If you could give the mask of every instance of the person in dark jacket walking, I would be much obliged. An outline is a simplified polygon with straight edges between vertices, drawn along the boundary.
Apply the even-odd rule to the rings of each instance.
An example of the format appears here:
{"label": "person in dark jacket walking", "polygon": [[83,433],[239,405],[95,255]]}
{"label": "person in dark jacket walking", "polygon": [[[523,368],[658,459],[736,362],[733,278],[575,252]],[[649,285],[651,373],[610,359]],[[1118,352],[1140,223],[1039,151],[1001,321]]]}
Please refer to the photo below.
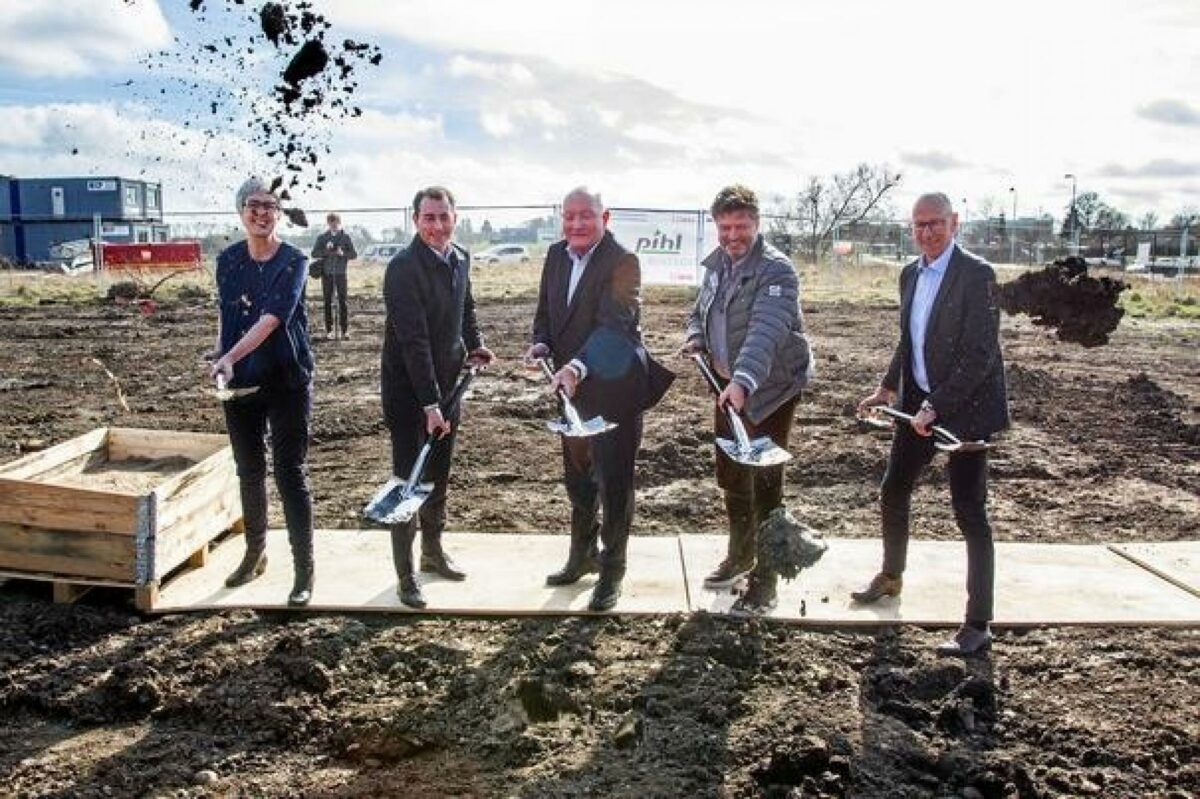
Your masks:
{"label": "person in dark jacket walking", "polygon": [[451,459],[458,423],[457,408],[444,417],[441,402],[449,395],[464,365],[488,366],[495,356],[485,345],[478,326],[471,288],[469,252],[452,242],[456,222],[455,199],[448,189],[436,186],[419,190],[412,201],[417,234],[409,245],[393,258],[386,270],[383,290],[386,316],[381,365],[381,392],[384,417],[391,436],[393,474],[406,479],[427,436],[440,438],[427,465],[424,477],[435,486],[414,520],[390,527],[400,602],[415,609],[427,605],[413,567],[412,549],[418,522],[422,533],[420,568],[456,582],[467,577],[443,549],[441,539],[446,520],[446,501]]}
{"label": "person in dark jacket walking", "polygon": [[280,201],[259,178],[250,178],[237,192],[236,203],[247,237],[218,254],[216,276],[219,302],[218,355],[210,374],[230,388],[255,389],[250,393],[224,402],[224,414],[239,479],[247,548],[242,562],[225,582],[232,588],[256,579],[266,568],[267,507],[265,441],[269,427],[276,483],[282,502],[293,558],[295,581],[287,602],[292,605],[306,606],[312,598],[314,574],[313,549],[313,512],[306,465],[312,407],[313,360],[311,355],[304,292],[307,279],[307,260],[303,252],[277,238],[276,228],[280,215]]}
{"label": "person in dark jacket walking", "polygon": [[[733,438],[724,408],[728,406],[741,415],[751,437],[766,436],[786,450],[800,393],[813,374],[813,357],[805,332],[799,300],[799,279],[789,258],[765,241],[759,230],[759,204],[754,191],[735,184],[720,190],[711,207],[720,246],[704,260],[705,274],[687,326],[683,354],[706,353],[715,374],[724,385],[714,408],[715,433],[718,437]],[[782,503],[784,466],[754,467],[737,464],[717,448],[716,474],[728,514],[729,536],[727,555],[704,581],[707,588],[726,588],[751,575],[748,589],[736,607],[752,612],[765,612],[776,604],[774,582],[761,570],[756,573],[757,527]]]}
{"label": "person in dark jacket walking", "polygon": [[[341,226],[341,217],[336,213],[327,214],[327,230],[318,236],[311,253],[313,259],[321,261],[321,277],[326,338],[331,337],[336,329],[340,330],[342,338],[349,338],[348,285],[348,262],[358,257],[353,241]],[[337,328],[333,315],[335,297],[337,305]]]}
{"label": "person in dark jacket walking", "polygon": [[[964,440],[986,440],[1010,424],[1000,339],[995,275],[989,264],[960,247],[954,239],[959,219],[945,193],[922,194],[912,209],[913,237],[922,255],[903,269],[900,276],[901,307],[898,344],[879,386],[858,404],[861,415],[877,405],[896,405],[914,417],[911,423],[897,426],[881,490],[883,555],[881,571],[862,589],[851,594],[854,600],[865,605],[900,593],[907,552],[911,496],[918,477],[936,453],[930,425],[944,426]],[[944,655],[973,655],[990,647],[989,623],[993,616],[994,552],[992,531],[987,514],[987,450],[949,454],[947,466],[953,511],[967,546],[967,603],[964,623],[952,639],[937,648]]]}

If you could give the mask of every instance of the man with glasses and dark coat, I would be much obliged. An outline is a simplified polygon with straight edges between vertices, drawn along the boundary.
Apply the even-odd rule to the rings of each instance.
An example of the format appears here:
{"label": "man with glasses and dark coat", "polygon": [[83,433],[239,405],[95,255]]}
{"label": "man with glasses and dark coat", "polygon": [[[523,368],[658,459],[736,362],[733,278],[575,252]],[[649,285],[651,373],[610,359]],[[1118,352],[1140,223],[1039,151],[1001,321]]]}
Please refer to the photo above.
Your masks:
{"label": "man with glasses and dark coat", "polygon": [[336,300],[338,328],[343,339],[349,337],[348,278],[348,262],[358,257],[352,238],[342,229],[340,216],[336,213],[329,213],[326,218],[328,229],[318,236],[311,253],[313,260],[320,260],[326,338],[332,337],[335,329],[333,309]]}
{"label": "man with glasses and dark coat", "polygon": [[[959,220],[947,195],[935,193],[920,196],[912,210],[913,237],[922,255],[903,269],[900,278],[901,311],[899,340],[888,369],[876,390],[859,403],[860,415],[879,405],[895,405],[915,418],[896,428],[881,491],[883,558],[881,570],[864,588],[851,594],[856,602],[867,604],[901,593],[906,562],[911,497],[917,479],[936,454],[931,428],[936,422],[964,440],[985,440],[1010,425],[1000,338],[995,274],[989,265],[954,242]],[[937,648],[942,655],[974,655],[989,648],[991,640],[989,624],[993,616],[994,554],[992,531],[987,513],[987,450],[949,454],[947,468],[954,516],[967,544],[967,602],[964,622],[953,638]]]}

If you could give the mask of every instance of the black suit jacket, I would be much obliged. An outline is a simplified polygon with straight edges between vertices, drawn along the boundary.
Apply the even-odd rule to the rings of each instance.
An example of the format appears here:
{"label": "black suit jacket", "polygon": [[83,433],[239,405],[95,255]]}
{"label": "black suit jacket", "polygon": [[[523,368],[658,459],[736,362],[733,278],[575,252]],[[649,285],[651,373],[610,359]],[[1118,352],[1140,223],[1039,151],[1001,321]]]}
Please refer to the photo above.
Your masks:
{"label": "black suit jacket", "polygon": [[[928,398],[938,415],[936,422],[965,439],[985,438],[1009,426],[1009,417],[1004,368],[999,339],[999,312],[994,271],[987,262],[953,244],[954,251],[932,307],[925,338],[924,356],[931,390]],[[914,382],[909,320],[920,260],[907,264],[900,276],[901,307],[900,322],[900,339],[882,385],[899,392],[901,409],[914,414],[919,404],[921,391]]]}
{"label": "black suit jacket", "polygon": [[451,390],[461,370],[468,352],[483,345],[476,317],[470,282],[470,255],[454,244],[453,251],[456,262],[453,268],[444,263],[418,236],[393,258],[386,270],[383,289],[386,312],[385,333],[381,366],[381,392],[386,418],[391,410],[426,406],[441,401]]}
{"label": "black suit jacket", "polygon": [[569,305],[566,298],[572,267],[565,240],[556,243],[548,250],[540,282],[539,299],[533,327],[533,342],[547,344],[557,369],[577,358],[587,367],[588,376],[580,385],[574,401],[585,416],[600,414],[610,419],[627,418],[657,403],[675,376],[651,358],[642,344],[640,326],[640,266],[636,256],[626,251],[607,230],[589,260]]}

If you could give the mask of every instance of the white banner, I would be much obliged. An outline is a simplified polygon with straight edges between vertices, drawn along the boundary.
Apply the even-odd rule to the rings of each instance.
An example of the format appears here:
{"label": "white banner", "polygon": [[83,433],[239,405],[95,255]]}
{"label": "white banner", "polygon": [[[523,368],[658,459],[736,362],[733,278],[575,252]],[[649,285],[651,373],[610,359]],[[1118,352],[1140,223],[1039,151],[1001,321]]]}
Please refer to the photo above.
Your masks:
{"label": "white banner", "polygon": [[697,285],[701,268],[698,264],[705,254],[697,252],[698,238],[701,234],[697,213],[691,212],[611,210],[609,228],[620,243],[639,257],[643,284]]}

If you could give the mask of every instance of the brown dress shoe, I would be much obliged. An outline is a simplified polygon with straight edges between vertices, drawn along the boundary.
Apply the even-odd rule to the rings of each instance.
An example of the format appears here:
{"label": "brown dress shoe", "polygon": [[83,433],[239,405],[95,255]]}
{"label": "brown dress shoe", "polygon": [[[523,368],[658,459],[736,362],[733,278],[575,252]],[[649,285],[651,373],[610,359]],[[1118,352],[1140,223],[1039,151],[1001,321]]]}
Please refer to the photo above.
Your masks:
{"label": "brown dress shoe", "polygon": [[968,657],[982,654],[990,648],[992,636],[988,628],[981,629],[965,624],[959,628],[953,638],[937,646],[936,651],[939,656],[949,656]]}
{"label": "brown dress shoe", "polygon": [[903,584],[902,576],[892,576],[880,571],[866,587],[860,590],[851,592],[852,601],[862,604],[871,604],[886,596],[900,596]]}

